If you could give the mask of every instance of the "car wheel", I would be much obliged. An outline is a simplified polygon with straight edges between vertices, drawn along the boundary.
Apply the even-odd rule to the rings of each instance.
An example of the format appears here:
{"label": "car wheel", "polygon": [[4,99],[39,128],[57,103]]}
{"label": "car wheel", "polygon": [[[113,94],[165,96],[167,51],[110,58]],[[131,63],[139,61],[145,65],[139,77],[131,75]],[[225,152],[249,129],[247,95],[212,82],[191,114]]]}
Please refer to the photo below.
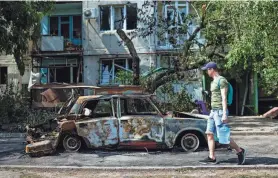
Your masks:
{"label": "car wheel", "polygon": [[76,135],[68,135],[64,137],[63,142],[63,146],[66,151],[71,152],[75,152],[79,151],[79,150],[81,147],[81,141],[80,137],[79,137]]}
{"label": "car wheel", "polygon": [[181,146],[183,150],[183,151],[188,152],[193,152],[197,150],[200,144],[200,140],[199,140],[198,136],[192,133],[186,133],[181,139]]}

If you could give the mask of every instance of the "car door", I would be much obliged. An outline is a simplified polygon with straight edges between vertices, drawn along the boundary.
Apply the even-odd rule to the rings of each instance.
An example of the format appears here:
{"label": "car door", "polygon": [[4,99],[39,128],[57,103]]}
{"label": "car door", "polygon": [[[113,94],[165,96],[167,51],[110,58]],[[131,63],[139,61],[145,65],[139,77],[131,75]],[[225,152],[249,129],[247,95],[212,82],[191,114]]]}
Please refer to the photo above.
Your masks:
{"label": "car door", "polygon": [[139,148],[157,148],[163,144],[164,126],[164,120],[156,109],[152,104],[147,98],[123,97],[118,99],[118,108],[120,117],[119,118],[119,132],[120,146],[126,147]]}
{"label": "car door", "polygon": [[91,112],[87,118],[82,121],[76,122],[76,126],[78,135],[83,137],[89,143],[91,147],[93,147],[98,148],[96,147],[112,146],[117,145],[119,140],[118,135],[118,120],[115,115],[113,101],[112,103],[112,98],[107,98],[109,99],[97,99],[89,101],[84,104],[83,110],[90,110]]}

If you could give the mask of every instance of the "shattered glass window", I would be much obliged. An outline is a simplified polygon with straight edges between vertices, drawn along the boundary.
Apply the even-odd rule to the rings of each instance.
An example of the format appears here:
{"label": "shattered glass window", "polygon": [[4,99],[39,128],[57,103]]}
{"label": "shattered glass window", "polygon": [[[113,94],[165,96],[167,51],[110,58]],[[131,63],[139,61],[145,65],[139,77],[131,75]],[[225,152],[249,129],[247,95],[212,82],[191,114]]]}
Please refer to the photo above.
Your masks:
{"label": "shattered glass window", "polygon": [[110,6],[101,6],[100,9],[100,30],[104,31],[107,30],[111,30],[110,23]]}
{"label": "shattered glass window", "polygon": [[157,114],[157,112],[156,110],[151,104],[148,100],[144,99],[137,99],[139,98],[135,99],[131,98],[129,99],[127,99],[127,113],[130,114],[151,114],[149,115]]}
{"label": "shattered glass window", "polygon": [[123,29],[124,19],[125,21],[124,16],[124,7],[114,7],[114,28],[117,29]]}
{"label": "shattered glass window", "polygon": [[137,4],[131,4],[127,6],[126,9],[127,13],[126,11],[126,20],[127,28],[126,26],[127,30],[129,30],[136,29],[137,27]]}
{"label": "shattered glass window", "polygon": [[100,30],[103,31],[107,31],[120,29],[127,30],[132,30],[137,28],[137,5],[135,2],[134,4],[124,5],[125,4],[119,5],[120,4],[109,6],[99,6],[100,10]]}
{"label": "shattered glass window", "polygon": [[71,109],[69,113],[72,114],[79,114],[79,109],[80,111],[81,104],[77,103],[75,103]]}
{"label": "shattered glass window", "polygon": [[94,117],[112,117],[113,115],[112,109],[111,102],[110,100],[99,100],[93,112]]}

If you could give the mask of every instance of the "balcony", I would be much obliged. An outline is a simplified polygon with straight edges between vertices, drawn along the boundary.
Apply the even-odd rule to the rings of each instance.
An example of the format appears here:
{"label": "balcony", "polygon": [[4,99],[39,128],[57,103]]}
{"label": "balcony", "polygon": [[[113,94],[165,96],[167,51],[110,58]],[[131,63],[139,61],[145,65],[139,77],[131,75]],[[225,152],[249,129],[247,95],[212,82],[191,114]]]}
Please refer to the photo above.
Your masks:
{"label": "balcony", "polygon": [[41,41],[41,51],[64,51],[64,40],[63,36],[42,36]]}
{"label": "balcony", "polygon": [[80,51],[82,50],[81,39],[64,39],[64,37],[62,36],[42,36],[41,39],[40,50],[43,52],[55,52],[72,51]]}
{"label": "balcony", "polygon": [[77,51],[81,51],[82,49],[82,16],[80,15],[53,15],[48,17],[46,16],[42,19],[41,23],[42,29],[41,34],[42,34],[40,42],[40,51],[45,52],[54,52]]}

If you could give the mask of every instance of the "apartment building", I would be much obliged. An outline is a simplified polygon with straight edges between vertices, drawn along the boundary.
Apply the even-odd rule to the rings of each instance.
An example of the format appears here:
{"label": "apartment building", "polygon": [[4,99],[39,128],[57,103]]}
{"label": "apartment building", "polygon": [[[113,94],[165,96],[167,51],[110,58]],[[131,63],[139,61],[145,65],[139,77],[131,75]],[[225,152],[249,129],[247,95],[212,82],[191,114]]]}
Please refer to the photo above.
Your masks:
{"label": "apartment building", "polygon": [[[96,85],[100,86],[115,85],[121,84],[117,78],[118,72],[123,70],[128,72],[132,72],[132,60],[128,49],[122,42],[116,31],[119,27],[130,37],[135,30],[139,28],[144,28],[144,24],[138,20],[139,9],[143,9],[146,5],[144,1],[95,1],[72,1],[56,2],[54,10],[49,16],[45,16],[41,23],[41,38],[33,50],[31,66],[33,72],[41,73],[40,84],[59,83],[68,83],[73,84],[80,83],[88,85]],[[171,39],[175,38],[179,44],[183,44],[188,35],[180,36],[176,37],[166,31],[164,40],[159,39],[155,32],[145,38],[136,36],[132,41],[140,59],[140,70],[141,74],[147,73],[152,68],[171,67],[173,58],[175,58],[174,52],[177,47],[170,43]],[[175,24],[181,26],[186,16],[190,11],[188,2],[184,1],[174,1],[169,4],[158,2],[154,7],[150,4],[145,13],[164,16]],[[187,88],[195,99],[202,99],[201,88],[202,90],[202,74],[197,70],[191,71],[193,80],[187,82]],[[173,85],[177,91],[180,90],[180,84]],[[193,24],[190,30],[194,30]],[[85,94],[90,94],[86,91]]]}

